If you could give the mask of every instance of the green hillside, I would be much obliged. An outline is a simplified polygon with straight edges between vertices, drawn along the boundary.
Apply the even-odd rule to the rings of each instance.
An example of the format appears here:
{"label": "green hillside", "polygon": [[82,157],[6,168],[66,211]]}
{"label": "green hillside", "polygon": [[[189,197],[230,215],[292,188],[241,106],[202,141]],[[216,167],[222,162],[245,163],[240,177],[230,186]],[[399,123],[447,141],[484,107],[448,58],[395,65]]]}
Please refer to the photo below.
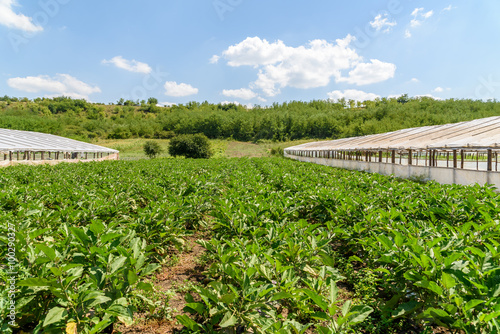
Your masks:
{"label": "green hillside", "polygon": [[436,100],[426,97],[410,98],[405,95],[398,98],[385,98],[359,103],[342,100],[337,102],[318,100],[308,102],[292,101],[266,107],[256,106],[251,109],[235,104],[217,104],[190,102],[186,104],[169,107],[156,107],[156,99],[152,98],[147,102],[120,101],[116,104],[105,105],[63,97],[55,98],[19,99],[6,96],[0,99],[0,128],[5,128],[49,133],[86,141],[93,141],[105,139],[150,138],[167,139],[177,134],[196,133],[203,133],[211,139],[234,139],[240,141],[252,141],[265,140],[282,141],[313,138],[317,139],[338,138],[386,132],[405,128],[449,123],[469,120],[491,116],[500,115],[500,103],[496,101],[466,100]]}

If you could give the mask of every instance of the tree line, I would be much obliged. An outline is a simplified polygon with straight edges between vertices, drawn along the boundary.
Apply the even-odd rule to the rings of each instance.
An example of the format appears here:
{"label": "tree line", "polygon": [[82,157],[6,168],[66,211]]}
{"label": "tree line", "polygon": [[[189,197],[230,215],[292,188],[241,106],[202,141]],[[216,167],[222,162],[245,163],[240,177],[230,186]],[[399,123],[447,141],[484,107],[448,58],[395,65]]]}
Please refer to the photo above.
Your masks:
{"label": "tree line", "polygon": [[194,134],[201,133],[212,139],[232,139],[242,141],[257,141],[262,140],[285,141],[299,139],[332,139],[380,133],[406,128],[450,123],[500,115],[500,103],[494,100],[487,101],[466,99],[437,100],[427,97],[410,97],[404,95],[397,98],[385,98],[357,103],[345,100],[333,101],[324,100],[302,101],[293,101],[251,108],[235,104],[214,104],[206,102],[194,102],[166,107],[158,107],[156,98],[151,98],[146,101],[119,101],[115,104],[105,105],[66,97],[29,99],[25,98],[0,97],[0,128],[34,131],[54,134],[80,140],[91,141],[98,139],[154,138],[167,139],[182,134]]}

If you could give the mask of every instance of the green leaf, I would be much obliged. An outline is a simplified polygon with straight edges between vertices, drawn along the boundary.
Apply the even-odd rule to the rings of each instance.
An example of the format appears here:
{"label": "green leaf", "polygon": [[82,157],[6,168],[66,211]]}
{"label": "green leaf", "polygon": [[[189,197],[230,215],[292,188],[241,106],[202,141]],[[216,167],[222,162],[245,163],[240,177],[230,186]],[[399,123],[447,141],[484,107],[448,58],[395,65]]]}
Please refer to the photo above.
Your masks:
{"label": "green leaf", "polygon": [[500,311],[497,311],[486,315],[482,321],[487,322],[491,321],[493,319],[500,317]]}
{"label": "green leaf", "polygon": [[206,309],[204,305],[200,303],[187,303],[184,308],[183,310],[189,312],[193,314],[197,313],[200,315],[204,315]]}
{"label": "green leaf", "polygon": [[224,316],[220,324],[218,325],[222,328],[230,327],[236,325],[238,321],[236,317],[230,312],[228,310]]}
{"label": "green leaf", "polygon": [[328,304],[324,301],[324,297],[323,297],[315,292],[311,290],[307,289],[301,289],[300,291],[306,294],[309,298],[313,300],[317,306],[321,308],[323,311],[327,311],[328,307]]}
{"label": "green leaf", "polygon": [[201,329],[199,325],[194,321],[186,315],[177,315],[176,317],[179,322],[184,326],[190,330],[193,331],[198,331]]}
{"label": "green leaf", "polygon": [[45,245],[39,244],[34,247],[36,248],[43,252],[51,261],[54,261],[56,257],[56,252],[51,248]]}
{"label": "green leaf", "polygon": [[103,295],[97,297],[87,306],[90,308],[92,308],[98,305],[100,305],[108,302],[112,300],[112,299]]}
{"label": "green leaf", "polygon": [[46,228],[44,229],[36,230],[32,232],[29,233],[30,240],[31,239],[35,239],[39,236],[47,232],[52,230],[50,228]]}
{"label": "green leaf", "polygon": [[112,240],[122,236],[122,234],[120,233],[107,233],[109,234],[102,235],[101,238],[100,237],[102,243],[106,243]]}
{"label": "green leaf", "polygon": [[120,257],[115,258],[110,265],[110,274],[112,274],[119,270],[119,269],[123,267],[128,258],[124,256],[120,256]]}
{"label": "green leaf", "polygon": [[128,270],[127,275],[128,284],[131,285],[135,284],[137,282],[138,278],[137,274],[134,272],[130,270]]}
{"label": "green leaf", "polygon": [[352,307],[349,313],[348,318],[350,324],[357,324],[362,322],[373,312],[373,308],[370,307],[366,305],[358,305],[353,307]]}
{"label": "green leaf", "polygon": [[274,294],[272,298],[271,297],[271,301],[274,301],[289,298],[293,298],[293,296],[292,294],[288,292],[283,291],[281,292]]}
{"label": "green leaf", "polygon": [[83,230],[75,227],[68,227],[69,231],[85,246],[87,246],[90,244],[90,240]]}
{"label": "green leaf", "polygon": [[335,282],[331,282],[330,285],[330,294],[329,292],[330,303],[334,303],[337,299],[338,292],[338,288]]}
{"label": "green leaf", "polygon": [[137,285],[137,289],[143,290],[146,291],[153,291],[153,285],[151,283],[139,282]]}
{"label": "green leaf", "polygon": [[342,311],[342,315],[345,316],[347,315],[351,307],[352,303],[352,301],[351,300],[347,300],[343,305],[341,311]]}
{"label": "green leaf", "polygon": [[450,289],[456,286],[456,282],[454,278],[451,275],[444,272],[442,274],[441,281],[443,285],[446,289]]}
{"label": "green leaf", "polygon": [[480,304],[486,303],[485,302],[484,300],[480,300],[474,299],[469,301],[468,301],[465,305],[463,309],[464,312],[466,312]]}
{"label": "green leaf", "polygon": [[51,267],[49,268],[52,273],[57,277],[60,277],[63,273],[63,271],[59,268],[55,267]]}
{"label": "green leaf", "polygon": [[45,279],[41,278],[28,278],[17,283],[18,286],[38,287],[54,286],[55,281]]}
{"label": "green leaf", "polygon": [[331,319],[331,317],[324,312],[315,312],[315,313],[311,315],[311,317],[318,320],[327,321]]}
{"label": "green leaf", "polygon": [[105,313],[115,316],[117,316],[119,320],[127,325],[131,325],[133,321],[133,315],[130,309],[127,307],[123,305],[118,304],[114,304],[109,307],[109,308],[105,310]]}
{"label": "green leaf", "polygon": [[465,250],[470,252],[480,257],[480,258],[484,258],[486,256],[485,253],[478,248],[474,247],[467,247]]}
{"label": "green leaf", "polygon": [[441,287],[437,285],[437,283],[430,281],[425,280],[423,281],[415,282],[414,285],[420,287],[422,287],[434,292],[435,293],[439,296],[441,296],[443,295],[443,291]]}
{"label": "green leaf", "polygon": [[220,301],[226,304],[230,304],[234,302],[234,301],[237,297],[237,294],[233,293],[229,293],[220,297]]}
{"label": "green leaf", "polygon": [[392,317],[394,318],[398,318],[406,315],[411,313],[417,309],[421,304],[418,302],[413,300],[411,301],[403,304],[396,308],[397,309],[392,312]]}
{"label": "green leaf", "polygon": [[55,307],[50,310],[49,311],[45,318],[43,323],[43,327],[46,327],[52,324],[57,323],[67,318],[68,313],[65,308]]}
{"label": "green leaf", "polygon": [[161,267],[159,264],[149,264],[141,271],[140,276],[146,276],[152,273]]}
{"label": "green leaf", "polygon": [[114,322],[114,320],[110,315],[106,314],[102,320],[93,327],[89,334],[92,334],[101,333],[103,329],[104,329],[110,325]]}

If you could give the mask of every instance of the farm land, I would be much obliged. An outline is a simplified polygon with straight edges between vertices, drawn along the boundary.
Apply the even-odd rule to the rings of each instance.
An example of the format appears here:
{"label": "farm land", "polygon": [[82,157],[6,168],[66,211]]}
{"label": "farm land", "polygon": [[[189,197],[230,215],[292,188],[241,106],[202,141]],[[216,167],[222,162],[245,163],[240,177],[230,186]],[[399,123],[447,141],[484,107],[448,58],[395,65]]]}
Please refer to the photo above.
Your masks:
{"label": "farm land", "polygon": [[[498,195],[492,188],[441,185],[431,182],[423,183],[296,162],[277,157],[256,158],[193,160],[189,159],[160,159],[33,167],[19,166],[0,170],[1,258],[7,258],[9,226],[15,226],[16,290],[16,327],[9,326],[9,304],[1,304],[2,332],[47,333],[360,333],[497,333],[500,312],[499,221]],[[2,300],[8,300],[9,289],[1,288]]]}

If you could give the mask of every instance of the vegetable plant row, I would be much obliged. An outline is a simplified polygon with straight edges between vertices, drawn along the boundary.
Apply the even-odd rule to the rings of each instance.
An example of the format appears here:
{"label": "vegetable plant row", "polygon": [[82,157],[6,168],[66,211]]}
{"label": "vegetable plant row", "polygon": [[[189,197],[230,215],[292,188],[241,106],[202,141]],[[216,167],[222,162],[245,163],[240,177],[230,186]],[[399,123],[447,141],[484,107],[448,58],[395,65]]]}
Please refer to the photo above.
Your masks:
{"label": "vegetable plant row", "polygon": [[165,259],[173,249],[183,250],[185,238],[202,228],[211,229],[211,239],[198,241],[206,250],[210,263],[205,273],[207,279],[186,296],[185,314],[176,317],[188,333],[235,332],[271,333],[360,333],[432,332],[433,325],[448,328],[450,332],[479,333],[500,333],[500,265],[499,195],[488,187],[469,187],[412,182],[391,177],[348,171],[276,158],[215,160],[161,159],[126,162],[122,161],[50,166],[20,166],[0,170],[0,244],[1,248],[0,317],[1,332],[62,333],[90,333],[111,332],[117,323],[132,325],[138,305],[147,305],[151,313],[158,304],[149,298],[152,287],[149,277],[165,265]]}

